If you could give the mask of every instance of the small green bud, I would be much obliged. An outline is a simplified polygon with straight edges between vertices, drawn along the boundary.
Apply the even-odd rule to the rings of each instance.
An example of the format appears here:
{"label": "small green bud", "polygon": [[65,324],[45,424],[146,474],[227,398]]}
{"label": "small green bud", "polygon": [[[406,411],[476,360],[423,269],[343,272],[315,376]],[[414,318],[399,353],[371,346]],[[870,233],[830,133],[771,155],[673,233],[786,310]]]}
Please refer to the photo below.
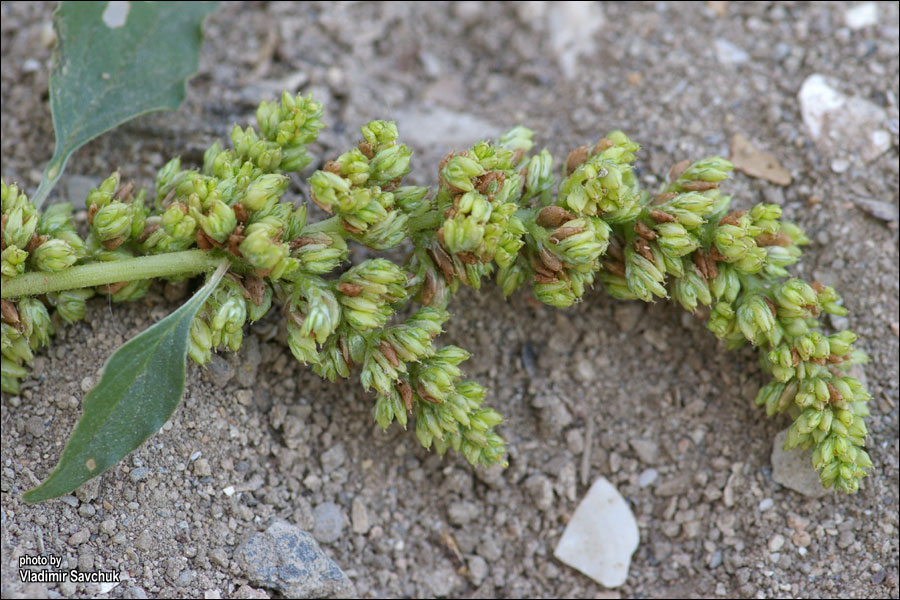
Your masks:
{"label": "small green bud", "polygon": [[77,260],[76,252],[68,243],[60,239],[49,239],[43,243],[31,253],[30,259],[35,268],[40,271],[52,272],[56,272],[64,270],[73,265]]}
{"label": "small green bud", "polygon": [[92,231],[96,234],[100,241],[107,241],[127,236],[131,230],[132,213],[129,205],[121,202],[112,202],[101,207],[93,217],[92,227]]}

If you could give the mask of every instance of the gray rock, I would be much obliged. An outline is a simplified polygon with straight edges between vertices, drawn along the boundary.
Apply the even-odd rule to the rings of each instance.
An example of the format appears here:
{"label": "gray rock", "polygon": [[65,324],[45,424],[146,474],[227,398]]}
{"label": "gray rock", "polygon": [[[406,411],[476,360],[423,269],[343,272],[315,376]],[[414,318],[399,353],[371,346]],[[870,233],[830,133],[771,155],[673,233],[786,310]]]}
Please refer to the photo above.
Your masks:
{"label": "gray rock", "polygon": [[321,456],[322,468],[324,472],[329,473],[340,467],[345,462],[345,452],[343,444],[338,444],[325,451]]}
{"label": "gray rock", "polygon": [[213,354],[211,359],[205,366],[205,374],[207,379],[219,388],[224,388],[235,375],[235,370],[228,360],[217,354]]}
{"label": "gray rock", "polygon": [[811,137],[821,149],[834,156],[856,156],[869,163],[892,147],[887,114],[883,108],[859,96],[848,96],[837,89],[839,84],[819,74],[812,74],[804,82],[798,95],[802,117]]}
{"label": "gray rock", "polygon": [[324,502],[315,507],[313,511],[313,534],[318,541],[324,543],[330,543],[336,541],[340,538],[344,525],[343,513],[340,506],[332,502]]}
{"label": "gray rock", "polygon": [[544,475],[537,474],[530,477],[525,481],[525,487],[531,496],[537,508],[543,511],[549,510],[553,504],[553,491],[551,483]]}
{"label": "gray rock", "polygon": [[573,514],[554,552],[554,556],[562,562],[580,571],[606,587],[618,587],[626,581],[632,555],[639,543],[639,533],[636,520],[626,501],[609,481],[601,477],[592,486]]}
{"label": "gray rock", "polygon": [[646,464],[652,464],[656,462],[658,454],[658,444],[652,440],[642,439],[632,439],[629,443],[641,461]]}
{"label": "gray rock", "polygon": [[716,56],[720,64],[727,65],[741,64],[747,62],[750,58],[747,52],[733,43],[725,39],[719,38],[714,41]]}
{"label": "gray rock", "polygon": [[470,502],[453,502],[448,509],[448,519],[453,525],[463,526],[477,518],[480,512],[478,506]]}
{"label": "gray rock", "polygon": [[890,222],[898,220],[898,208],[895,204],[887,202],[866,198],[854,198],[853,201],[856,206],[868,214],[884,221]]}
{"label": "gray rock", "polygon": [[344,596],[352,589],[352,584],[338,566],[325,554],[311,535],[284,521],[276,521],[264,532],[257,532],[243,541],[235,551],[235,559],[245,575],[254,585],[275,590],[288,597],[303,598]]}
{"label": "gray rock", "polygon": [[828,495],[830,491],[822,486],[818,473],[812,466],[811,450],[803,450],[797,449],[788,451],[782,450],[788,432],[786,428],[775,437],[771,454],[772,472],[772,477],[774,481],[805,496],[817,498]]}
{"label": "gray rock", "polygon": [[366,534],[370,528],[370,522],[367,509],[365,503],[360,497],[355,497],[351,506],[351,519],[353,532],[359,534]]}

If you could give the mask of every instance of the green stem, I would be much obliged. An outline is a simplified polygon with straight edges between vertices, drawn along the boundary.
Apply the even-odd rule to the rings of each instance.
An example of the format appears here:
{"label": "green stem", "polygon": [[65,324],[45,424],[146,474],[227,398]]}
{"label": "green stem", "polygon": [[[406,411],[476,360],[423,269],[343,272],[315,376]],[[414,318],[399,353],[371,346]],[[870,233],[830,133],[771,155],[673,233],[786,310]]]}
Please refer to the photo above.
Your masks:
{"label": "green stem", "polygon": [[211,255],[199,249],[158,255],[138,257],[108,262],[101,262],[75,266],[63,271],[54,273],[34,272],[3,281],[2,299],[37,295],[64,290],[90,287],[113,283],[159,277],[188,276],[198,274],[212,270],[222,261],[222,257]]}

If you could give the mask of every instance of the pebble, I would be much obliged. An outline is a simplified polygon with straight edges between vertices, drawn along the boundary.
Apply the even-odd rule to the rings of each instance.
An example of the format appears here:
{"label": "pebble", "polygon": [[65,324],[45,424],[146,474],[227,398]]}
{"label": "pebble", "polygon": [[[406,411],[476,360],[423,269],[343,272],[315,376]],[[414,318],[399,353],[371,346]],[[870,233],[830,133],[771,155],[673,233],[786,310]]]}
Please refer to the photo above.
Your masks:
{"label": "pebble", "polygon": [[352,531],[355,533],[365,535],[369,530],[371,525],[369,520],[368,513],[365,503],[360,497],[355,497],[351,505],[351,515]]}
{"label": "pebble", "polygon": [[488,566],[486,561],[481,557],[476,555],[468,559],[468,576],[471,583],[477,587],[484,581],[488,573]]}
{"label": "pebble", "polygon": [[768,543],[768,547],[769,551],[773,553],[777,552],[781,550],[785,543],[785,539],[783,535],[779,534],[775,534],[775,535],[771,537]]}
{"label": "pebble", "polygon": [[344,445],[339,443],[325,451],[321,456],[322,469],[326,473],[331,473],[342,465],[346,459]]}
{"label": "pebble", "polygon": [[774,500],[771,498],[764,498],[759,504],[759,511],[764,512],[770,509],[774,506]]}
{"label": "pebble", "polygon": [[657,480],[659,474],[657,470],[652,468],[648,468],[641,472],[638,479],[638,485],[643,488],[649,486]]}
{"label": "pebble", "polygon": [[898,221],[898,208],[895,204],[868,198],[853,197],[853,201],[856,206],[868,214],[874,217],[887,222]]}
{"label": "pebble", "polygon": [[333,596],[353,587],[343,572],[322,550],[312,535],[285,521],[278,520],[268,527],[265,532],[257,532],[241,543],[235,551],[235,559],[245,576],[255,585],[276,590],[287,597],[302,598]]}
{"label": "pebble", "polygon": [[322,543],[331,543],[336,541],[340,538],[344,526],[343,513],[340,507],[333,502],[325,502],[316,506],[313,511],[313,534],[318,541]]}
{"label": "pebble", "polygon": [[845,95],[836,88],[840,85],[820,74],[812,74],[804,82],[798,94],[802,118],[812,138],[823,149],[835,156],[856,156],[869,163],[888,150],[891,145],[887,114],[883,108],[861,97]]}
{"label": "pebble", "polygon": [[146,478],[149,474],[149,469],[146,467],[139,467],[134,469],[129,473],[129,477],[132,482],[136,483]]}
{"label": "pebble", "polygon": [[434,597],[444,597],[449,596],[458,582],[458,577],[455,570],[449,564],[444,564],[432,570],[428,575],[426,582]]}
{"label": "pebble", "polygon": [[788,451],[783,450],[783,445],[787,435],[787,428],[776,435],[771,453],[772,477],[774,481],[805,496],[816,498],[828,495],[830,491],[822,486],[818,473],[812,466],[811,450],[796,449]]}
{"label": "pebble", "polygon": [[639,538],[637,523],[626,501],[609,481],[602,477],[595,481],[573,514],[554,552],[554,556],[562,562],[578,570],[606,587],[618,587],[626,581],[633,552],[637,549]]}
{"label": "pebble", "polygon": [[448,519],[453,525],[464,526],[477,518],[480,513],[479,507],[471,502],[453,502],[448,509]]}
{"label": "pebble", "polygon": [[211,468],[208,460],[204,458],[200,458],[193,463],[193,470],[194,474],[198,477],[206,477],[211,475]]}
{"label": "pebble", "polygon": [[845,10],[844,21],[847,27],[853,30],[859,30],[879,23],[879,13],[878,6],[873,2],[866,2]]}
{"label": "pebble", "polygon": [[728,40],[721,38],[714,40],[714,45],[718,62],[724,65],[733,65],[745,63],[750,59],[749,54],[744,50]]}
{"label": "pebble", "polygon": [[524,484],[526,489],[529,493],[538,509],[544,511],[549,510],[553,504],[553,492],[552,485],[548,478],[540,474],[536,474],[528,478]]}
{"label": "pebble", "polygon": [[658,444],[652,440],[642,439],[632,439],[629,443],[641,461],[646,464],[651,464],[656,462],[658,454]]}

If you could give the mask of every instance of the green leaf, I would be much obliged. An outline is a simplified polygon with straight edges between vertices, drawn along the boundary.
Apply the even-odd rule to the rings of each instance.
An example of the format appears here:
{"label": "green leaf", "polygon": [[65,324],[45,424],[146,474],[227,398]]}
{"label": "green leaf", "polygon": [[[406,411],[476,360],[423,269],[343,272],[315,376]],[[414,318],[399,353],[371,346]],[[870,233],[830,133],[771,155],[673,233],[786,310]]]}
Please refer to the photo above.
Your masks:
{"label": "green leaf", "polygon": [[62,2],[53,17],[59,42],[55,52],[50,80],[51,109],[56,140],[54,153],[44,172],[41,183],[32,200],[40,207],[62,173],[71,153],[95,137],[139,115],[156,110],[176,109],[184,99],[186,79],[196,72],[202,37],[201,26],[204,17],[215,8],[217,2]]}
{"label": "green leaf", "polygon": [[226,272],[229,262],[225,258],[209,281],[186,303],[167,317],[128,341],[112,355],[105,365],[101,381],[88,394],[84,401],[84,412],[52,473],[44,482],[24,495],[24,501],[31,503],[57,497],[69,493],[88,480],[104,472],[158,431],[170,417],[180,401],[184,387],[188,342],[193,319]]}

